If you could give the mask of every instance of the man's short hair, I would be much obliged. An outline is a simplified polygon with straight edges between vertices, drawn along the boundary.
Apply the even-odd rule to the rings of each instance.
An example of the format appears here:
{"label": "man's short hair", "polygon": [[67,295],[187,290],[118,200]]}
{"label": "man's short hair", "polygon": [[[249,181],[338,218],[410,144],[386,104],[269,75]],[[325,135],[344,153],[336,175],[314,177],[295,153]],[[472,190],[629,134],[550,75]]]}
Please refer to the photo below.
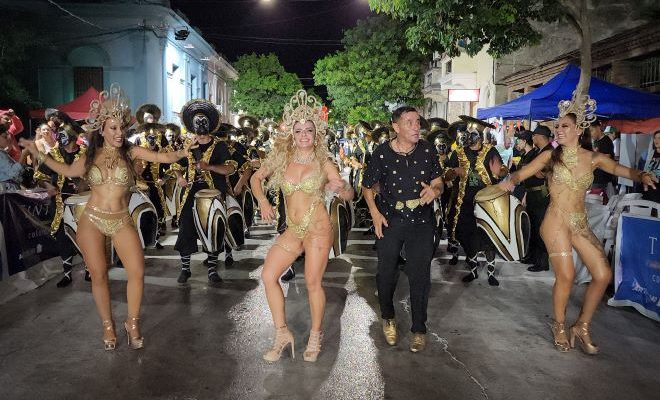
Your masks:
{"label": "man's short hair", "polygon": [[397,123],[403,114],[407,113],[408,112],[418,112],[416,111],[418,110],[413,107],[409,106],[403,106],[394,110],[392,114],[391,121],[393,123]]}

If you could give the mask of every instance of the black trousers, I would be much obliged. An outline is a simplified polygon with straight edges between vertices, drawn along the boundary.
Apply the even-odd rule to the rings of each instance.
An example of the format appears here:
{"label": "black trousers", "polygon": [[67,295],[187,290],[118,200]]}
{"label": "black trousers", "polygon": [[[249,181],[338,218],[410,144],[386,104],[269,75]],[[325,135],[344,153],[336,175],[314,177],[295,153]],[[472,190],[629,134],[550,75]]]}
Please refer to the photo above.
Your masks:
{"label": "black trousers", "polygon": [[55,240],[57,244],[59,256],[64,260],[70,257],[75,256],[78,252],[76,246],[66,234],[64,228],[64,222],[62,221],[58,229],[54,235]]}
{"label": "black trousers", "polygon": [[544,191],[533,191],[527,193],[526,210],[529,216],[531,227],[529,249],[529,260],[538,266],[544,267],[548,267],[548,254],[544,243],[540,236],[540,227],[549,204],[549,198]]}
{"label": "black trousers", "polygon": [[480,252],[484,252],[487,260],[491,261],[495,260],[496,250],[493,244],[483,231],[477,227],[476,218],[474,214],[474,197],[478,190],[467,191],[465,194],[456,226],[456,238],[464,249],[467,259],[474,258]]}
{"label": "black trousers", "polygon": [[178,220],[179,226],[179,230],[174,249],[178,251],[183,257],[198,252],[198,247],[197,241],[198,239],[198,234],[194,223],[193,208],[196,193],[200,190],[209,188],[208,186],[202,183],[194,183],[181,210],[181,213]]}
{"label": "black trousers", "polygon": [[431,284],[430,273],[430,266],[434,251],[434,224],[432,220],[429,224],[394,226],[383,229],[383,238],[377,240],[378,267],[376,278],[382,319],[393,319],[395,314],[393,298],[399,275],[399,269],[397,263],[401,250],[405,245],[407,262],[404,269],[409,281],[412,316],[412,326],[411,331],[415,333],[426,333],[427,308]]}

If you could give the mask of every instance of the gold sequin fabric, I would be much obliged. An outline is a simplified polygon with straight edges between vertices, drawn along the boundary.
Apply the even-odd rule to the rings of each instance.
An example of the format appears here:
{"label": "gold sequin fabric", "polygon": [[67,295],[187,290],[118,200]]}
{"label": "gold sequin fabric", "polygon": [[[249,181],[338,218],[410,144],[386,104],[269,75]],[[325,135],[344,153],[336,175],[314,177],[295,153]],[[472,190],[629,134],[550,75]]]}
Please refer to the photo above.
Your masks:
{"label": "gold sequin fabric", "polygon": [[105,178],[100,168],[96,165],[92,165],[86,175],[87,180],[91,186],[96,186],[106,184],[114,184],[114,185],[130,187],[131,185],[129,172],[127,167],[123,166],[119,166],[107,171],[108,175]]}
{"label": "gold sequin fabric", "polygon": [[319,174],[314,174],[302,180],[298,183],[293,183],[284,178],[281,188],[285,196],[289,196],[297,191],[301,191],[308,194],[314,194],[319,192],[321,184],[321,178]]}
{"label": "gold sequin fabric", "polygon": [[316,208],[320,201],[314,201],[298,223],[294,223],[289,216],[286,217],[287,227],[289,229],[300,239],[304,238],[309,228],[313,214]]}
{"label": "gold sequin fabric", "polygon": [[96,228],[102,233],[107,236],[112,237],[126,225],[132,225],[132,220],[127,209],[115,212],[104,210],[88,204],[83,213]]}

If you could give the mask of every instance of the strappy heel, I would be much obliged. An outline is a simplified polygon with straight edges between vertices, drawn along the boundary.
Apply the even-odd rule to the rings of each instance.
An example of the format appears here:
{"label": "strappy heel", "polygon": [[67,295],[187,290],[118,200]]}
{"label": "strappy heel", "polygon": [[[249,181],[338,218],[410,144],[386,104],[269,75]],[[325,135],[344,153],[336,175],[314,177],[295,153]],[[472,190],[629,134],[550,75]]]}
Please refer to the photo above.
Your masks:
{"label": "strappy heel", "polygon": [[593,342],[590,336],[589,327],[589,323],[577,321],[570,329],[570,344],[571,348],[575,348],[575,339],[578,338],[580,343],[580,346],[583,352],[589,355],[595,355],[599,353],[599,349]]}
{"label": "strappy heel", "polygon": [[124,323],[124,327],[126,331],[127,335],[127,342],[129,346],[133,349],[140,349],[144,347],[144,337],[135,335],[135,336],[130,335],[138,330],[138,325],[139,317],[129,317]]}
{"label": "strappy heel", "polygon": [[570,349],[569,345],[569,341],[567,331],[564,323],[560,323],[554,320],[550,326],[554,339],[554,345],[558,351],[563,352],[568,352]]}
{"label": "strappy heel", "polygon": [[309,362],[316,362],[316,361],[321,350],[321,344],[323,337],[323,333],[320,331],[310,331],[310,334],[306,350],[303,354],[303,360]]}
{"label": "strappy heel", "polygon": [[295,359],[294,340],[293,336],[286,325],[276,329],[276,333],[274,341],[273,346],[268,352],[263,355],[263,359],[269,362],[275,362],[279,360],[284,349],[290,344],[291,346],[291,353],[292,359]]}
{"label": "strappy heel", "polygon": [[[114,323],[111,319],[102,321],[103,331],[104,331],[103,336],[104,350],[108,351],[116,349],[116,341],[117,341],[114,327]],[[106,337],[111,336],[110,339]]]}

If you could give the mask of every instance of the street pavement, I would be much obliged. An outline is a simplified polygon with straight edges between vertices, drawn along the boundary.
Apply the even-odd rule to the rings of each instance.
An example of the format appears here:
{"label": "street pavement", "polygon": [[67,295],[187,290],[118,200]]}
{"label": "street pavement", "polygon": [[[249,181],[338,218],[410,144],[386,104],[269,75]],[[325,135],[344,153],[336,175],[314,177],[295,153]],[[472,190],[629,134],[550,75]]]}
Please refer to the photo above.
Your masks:
{"label": "street pavement", "polygon": [[[285,284],[288,324],[296,339],[295,360],[286,351],[279,362],[268,364],[260,358],[272,343],[273,327],[260,279],[261,263],[276,234],[271,226],[257,225],[243,250],[235,252],[236,263],[227,270],[221,262],[222,285],[209,285],[201,253],[193,256],[192,277],[187,285],[178,285],[179,259],[172,247],[177,235],[173,231],[164,239],[165,250],[146,250],[146,274],[141,326],[146,348],[134,351],[126,345],[126,334],[118,329],[118,345],[116,351],[103,351],[101,325],[94,306],[90,285],[82,279],[82,269],[77,267],[72,287],[56,289],[57,278],[0,306],[0,399],[353,399],[657,399],[660,386],[660,325],[630,309],[609,307],[603,302],[593,322],[592,334],[602,353],[589,357],[576,348],[565,354],[554,349],[550,332],[552,272],[530,273],[523,264],[497,262],[500,287],[489,287],[484,271],[474,283],[465,286],[460,279],[466,271],[462,260],[455,266],[448,265],[443,243],[432,266],[432,286],[429,309],[427,350],[413,355],[408,349],[410,314],[407,279],[402,272],[395,299],[400,339],[397,346],[389,347],[382,336],[375,283],[376,259],[372,236],[365,236],[361,230],[352,231],[346,254],[330,260],[323,282],[327,297],[323,349],[316,364],[302,361],[310,324],[302,261],[296,264],[297,277]],[[126,315],[124,269],[114,267],[110,272],[114,317],[119,329]],[[575,287],[569,305],[569,323],[576,318],[585,286]]]}

